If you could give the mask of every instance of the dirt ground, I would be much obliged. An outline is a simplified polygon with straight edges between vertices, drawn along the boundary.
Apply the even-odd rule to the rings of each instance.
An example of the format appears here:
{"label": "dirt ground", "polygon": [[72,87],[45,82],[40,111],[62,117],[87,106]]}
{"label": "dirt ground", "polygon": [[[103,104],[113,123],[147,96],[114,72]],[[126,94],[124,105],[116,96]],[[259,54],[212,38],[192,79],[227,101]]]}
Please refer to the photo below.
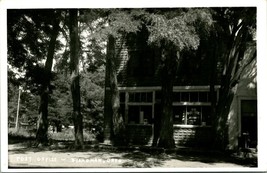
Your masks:
{"label": "dirt ground", "polygon": [[159,168],[157,167],[164,168],[246,168],[256,165],[223,155],[214,153],[212,154],[205,154],[198,152],[177,152],[168,154],[164,153],[142,151],[133,149],[132,151],[97,148],[89,148],[81,151],[77,151],[62,147],[53,147],[53,146],[42,148],[37,148],[27,147],[25,144],[19,143],[8,145],[9,155],[8,161],[10,169],[19,167],[32,168],[69,168]]}

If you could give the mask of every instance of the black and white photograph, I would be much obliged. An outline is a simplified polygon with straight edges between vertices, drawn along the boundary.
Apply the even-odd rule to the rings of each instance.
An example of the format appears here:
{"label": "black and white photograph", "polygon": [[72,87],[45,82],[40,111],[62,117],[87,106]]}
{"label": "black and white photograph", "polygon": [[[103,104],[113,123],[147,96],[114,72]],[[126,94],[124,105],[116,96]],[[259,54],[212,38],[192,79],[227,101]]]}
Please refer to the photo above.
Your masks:
{"label": "black and white photograph", "polygon": [[125,6],[90,6],[90,3],[67,5],[44,6],[38,5],[24,6],[6,4],[2,6],[1,39],[1,168],[4,172],[29,171],[84,171],[93,172],[134,171],[175,171],[186,170],[201,171],[205,170],[230,171],[267,171],[266,162],[266,144],[264,140],[266,121],[264,113],[264,102],[266,86],[266,55],[266,2],[258,0],[254,3],[217,5],[198,4],[194,5],[161,5],[150,4],[131,6],[124,1]]}

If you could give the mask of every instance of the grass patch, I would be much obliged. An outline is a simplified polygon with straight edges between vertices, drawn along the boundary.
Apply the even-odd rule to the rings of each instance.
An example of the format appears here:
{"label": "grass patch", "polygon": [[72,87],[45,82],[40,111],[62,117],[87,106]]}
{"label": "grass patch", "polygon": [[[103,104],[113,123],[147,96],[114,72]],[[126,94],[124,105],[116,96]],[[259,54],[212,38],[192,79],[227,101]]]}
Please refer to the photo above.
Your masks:
{"label": "grass patch", "polygon": [[32,139],[30,138],[35,138],[35,133],[33,132],[31,132],[25,129],[21,128],[17,130],[14,128],[9,128],[8,132],[8,136],[10,137],[19,138],[27,138]]}
{"label": "grass patch", "polygon": [[[8,133],[8,139],[14,141],[34,140],[36,136],[36,133],[28,130],[26,129],[21,128],[18,130],[17,130],[14,128],[9,128]],[[75,140],[74,133],[74,129],[68,128],[64,129],[63,128],[62,132],[52,133],[54,132],[48,131],[48,138],[49,140],[58,141],[68,142],[69,141],[73,141]],[[85,130],[84,129],[83,135],[85,143],[86,142],[92,142],[96,140],[96,139],[95,135]]]}
{"label": "grass patch", "polygon": [[[62,132],[52,133],[54,132],[49,132],[48,134],[48,138],[56,141],[73,141],[75,140],[74,133],[74,129],[70,128],[65,128],[67,129],[63,129]],[[84,130],[83,133],[84,141],[86,142],[90,142],[95,141],[95,135],[91,133],[87,132],[89,131]]]}
{"label": "grass patch", "polygon": [[8,131],[8,142],[9,144],[20,143],[22,141],[31,141],[35,139],[35,133],[29,131],[25,129],[20,128],[22,129],[17,130],[14,128],[9,128]]}

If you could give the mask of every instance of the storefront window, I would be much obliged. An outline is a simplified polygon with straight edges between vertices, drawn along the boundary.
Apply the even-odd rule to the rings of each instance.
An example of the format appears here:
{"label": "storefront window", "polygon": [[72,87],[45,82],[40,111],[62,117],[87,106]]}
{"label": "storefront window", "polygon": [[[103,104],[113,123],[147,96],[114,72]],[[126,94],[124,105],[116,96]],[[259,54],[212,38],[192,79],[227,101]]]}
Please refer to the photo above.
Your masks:
{"label": "storefront window", "polygon": [[151,124],[152,122],[152,106],[129,106],[128,119],[128,123],[131,124]]}
{"label": "storefront window", "polygon": [[201,107],[188,106],[187,109],[187,124],[190,125],[200,125],[201,117]]}
{"label": "storefront window", "polygon": [[209,93],[207,90],[206,92],[202,91],[193,91],[189,92],[174,92],[173,95],[174,107],[173,112],[173,116],[174,124],[189,125],[203,125],[203,126],[207,125],[211,125],[211,104],[209,101]]}
{"label": "storefront window", "polygon": [[[173,120],[174,124],[189,125],[203,125],[201,126],[211,125],[211,104],[209,101],[209,91],[203,92],[205,91],[191,91],[189,92],[185,91],[180,92],[173,92]],[[154,116],[161,115],[160,108],[161,92],[159,91],[154,91],[155,96],[155,100],[153,102],[153,92],[139,92],[128,91],[120,93],[120,112],[124,117],[126,116],[127,123],[132,124],[153,124],[152,117]]]}
{"label": "storefront window", "polygon": [[129,99],[127,104],[128,108],[128,123],[131,124],[151,124],[152,122],[153,96],[153,92],[128,92],[129,96]]}
{"label": "storefront window", "polygon": [[209,93],[207,92],[199,92],[199,101],[202,102],[209,102],[209,96],[208,98]]}
{"label": "storefront window", "polygon": [[188,93],[190,94],[190,102],[199,102],[198,93],[199,92],[192,92]]}
{"label": "storefront window", "polygon": [[129,95],[129,102],[152,102],[152,92],[130,92]]}
{"label": "storefront window", "polygon": [[211,107],[209,106],[185,106],[181,105],[179,106],[174,106],[173,109],[173,118],[174,124],[195,125],[203,125],[203,126],[207,125],[211,125]]}
{"label": "storefront window", "polygon": [[209,106],[202,106],[202,125],[211,125],[211,107]]}
{"label": "storefront window", "polygon": [[173,110],[174,117],[173,120],[174,124],[183,124],[185,123],[186,113],[186,107],[182,106],[175,106]]}
{"label": "storefront window", "polygon": [[181,102],[189,102],[189,93],[187,92],[181,92]]}

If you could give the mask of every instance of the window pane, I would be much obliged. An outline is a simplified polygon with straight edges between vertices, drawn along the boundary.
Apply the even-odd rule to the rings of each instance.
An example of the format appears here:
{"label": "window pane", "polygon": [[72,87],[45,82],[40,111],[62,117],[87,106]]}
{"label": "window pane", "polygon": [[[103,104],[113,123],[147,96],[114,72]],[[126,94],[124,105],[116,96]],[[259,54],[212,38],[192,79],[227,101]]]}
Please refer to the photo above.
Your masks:
{"label": "window pane", "polygon": [[202,102],[208,102],[208,92],[199,92],[199,101]]}
{"label": "window pane", "polygon": [[181,101],[184,102],[189,102],[189,93],[185,92],[181,92]]}
{"label": "window pane", "polygon": [[190,102],[198,102],[198,92],[190,92]]}
{"label": "window pane", "polygon": [[134,93],[129,93],[129,102],[134,102],[135,99],[134,98],[135,94],[134,96]]}
{"label": "window pane", "polygon": [[128,118],[129,124],[138,124],[139,122],[139,106],[129,106]]}
{"label": "window pane", "polygon": [[144,114],[143,118],[143,122],[141,119],[140,123],[147,124],[145,123],[150,124],[152,123],[152,106],[140,106],[141,109],[140,110],[139,116],[140,114]]}
{"label": "window pane", "polygon": [[181,101],[180,98],[180,92],[174,92],[173,95],[173,101],[176,102],[180,102]]}
{"label": "window pane", "polygon": [[128,119],[129,123],[132,124],[146,124],[144,123],[151,124],[152,122],[152,106],[129,106]]}
{"label": "window pane", "polygon": [[150,102],[151,104],[152,100],[152,92],[131,92],[133,93],[129,93],[129,102]]}
{"label": "window pane", "polygon": [[185,124],[186,111],[186,107],[182,106],[177,106],[173,107],[173,116],[174,114],[173,120],[174,124]]}
{"label": "window pane", "polygon": [[146,97],[146,93],[140,93],[141,97],[141,102],[147,102],[146,99],[147,101]]}
{"label": "window pane", "polygon": [[187,109],[187,124],[192,125],[200,125],[201,111],[201,107],[197,106],[188,106]]}
{"label": "window pane", "polygon": [[123,103],[125,102],[125,94],[126,93],[122,92],[120,94],[120,102]]}
{"label": "window pane", "polygon": [[257,112],[257,101],[253,100],[241,100],[241,110],[242,116],[256,116]]}
{"label": "window pane", "polygon": [[160,102],[161,100],[161,91],[156,91],[155,94],[156,102]]}
{"label": "window pane", "polygon": [[209,106],[203,106],[202,109],[202,125],[206,125],[204,124],[208,125],[211,125],[211,107]]}
{"label": "window pane", "polygon": [[135,93],[134,92],[135,96],[134,102],[140,102],[141,100],[141,93]]}
{"label": "window pane", "polygon": [[147,102],[152,102],[152,92],[148,92],[150,93],[147,93]]}

